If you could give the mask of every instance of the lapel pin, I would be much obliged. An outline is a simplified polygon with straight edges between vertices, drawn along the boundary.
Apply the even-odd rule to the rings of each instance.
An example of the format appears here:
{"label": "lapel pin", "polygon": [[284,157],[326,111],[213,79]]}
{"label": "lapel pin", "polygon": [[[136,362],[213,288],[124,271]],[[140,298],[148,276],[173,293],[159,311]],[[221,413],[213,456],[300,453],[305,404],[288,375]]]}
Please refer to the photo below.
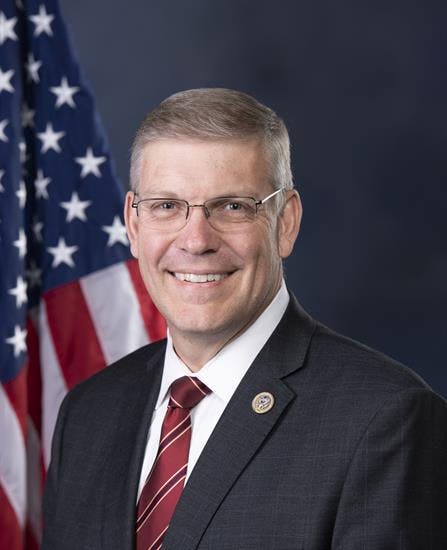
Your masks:
{"label": "lapel pin", "polygon": [[267,392],[261,392],[255,396],[252,402],[252,408],[255,413],[259,414],[263,414],[271,410],[274,404],[274,397],[271,393]]}

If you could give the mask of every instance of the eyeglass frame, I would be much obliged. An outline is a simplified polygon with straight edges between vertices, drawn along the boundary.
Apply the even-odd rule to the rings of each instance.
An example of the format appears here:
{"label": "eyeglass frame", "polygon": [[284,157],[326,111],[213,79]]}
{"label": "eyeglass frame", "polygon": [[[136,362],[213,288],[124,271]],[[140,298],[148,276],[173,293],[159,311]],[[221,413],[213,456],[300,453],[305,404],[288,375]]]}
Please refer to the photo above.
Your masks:
{"label": "eyeglass frame", "polygon": [[131,205],[132,208],[136,209],[137,216],[139,216],[138,211],[138,205],[142,202],[151,200],[152,201],[179,201],[186,204],[186,212],[185,223],[181,228],[185,227],[188,221],[190,213],[190,209],[193,208],[200,207],[204,209],[206,219],[210,218],[211,215],[206,205],[206,203],[220,199],[250,199],[254,201],[255,209],[255,215],[257,215],[259,206],[261,206],[271,198],[275,196],[281,191],[285,191],[285,187],[281,187],[263,199],[258,200],[253,197],[245,196],[220,196],[209,199],[201,204],[191,204],[187,201],[183,199],[179,199],[171,197],[151,197],[142,199],[136,202],[135,197],[139,196],[137,192],[134,191]]}

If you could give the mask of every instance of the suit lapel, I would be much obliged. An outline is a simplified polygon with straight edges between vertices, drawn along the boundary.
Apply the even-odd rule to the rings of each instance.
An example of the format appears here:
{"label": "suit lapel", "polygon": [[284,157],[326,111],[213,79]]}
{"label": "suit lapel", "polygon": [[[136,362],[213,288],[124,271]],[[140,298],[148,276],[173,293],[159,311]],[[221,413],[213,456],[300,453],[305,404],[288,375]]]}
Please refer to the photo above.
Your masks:
{"label": "suit lapel", "polygon": [[122,389],[122,394],[133,397],[123,399],[118,406],[117,416],[119,425],[113,427],[111,433],[114,438],[114,442],[107,470],[104,474],[103,495],[102,542],[103,548],[125,550],[134,548],[136,496],[149,427],[160,387],[165,347],[163,346],[145,366],[142,373],[141,364],[136,364],[134,370],[132,364],[128,365],[130,375]]}
{"label": "suit lapel", "polygon": [[[303,363],[314,328],[314,322],[303,311],[292,297],[291,302],[281,322],[250,368],[230,401],[205,447],[187,483],[172,520],[163,545],[164,550],[193,550],[197,547],[207,526],[224,498],[270,432],[272,431],[288,404],[296,397],[294,393],[281,378],[301,367]],[[273,408],[265,414],[256,414],[252,408],[252,400],[260,392],[269,392],[274,396],[275,402]]]}

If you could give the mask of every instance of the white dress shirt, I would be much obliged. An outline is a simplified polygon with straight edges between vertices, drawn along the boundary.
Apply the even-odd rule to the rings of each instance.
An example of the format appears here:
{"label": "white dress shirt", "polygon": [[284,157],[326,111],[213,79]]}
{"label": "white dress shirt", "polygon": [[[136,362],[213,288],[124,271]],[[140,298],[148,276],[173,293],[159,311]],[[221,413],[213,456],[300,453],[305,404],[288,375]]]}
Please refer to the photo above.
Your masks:
{"label": "white dress shirt", "polygon": [[160,390],[151,422],[139,483],[138,499],[155,460],[158,449],[162,424],[165,416],[169,400],[169,388],[174,381],[185,375],[199,378],[212,392],[198,403],[191,411],[191,419],[192,429],[186,482],[217,422],[251,364],[271,335],[281,319],[288,305],[289,297],[284,280],[280,289],[270,304],[253,324],[243,333],[224,347],[196,373],[191,372],[175,352],[169,331]]}

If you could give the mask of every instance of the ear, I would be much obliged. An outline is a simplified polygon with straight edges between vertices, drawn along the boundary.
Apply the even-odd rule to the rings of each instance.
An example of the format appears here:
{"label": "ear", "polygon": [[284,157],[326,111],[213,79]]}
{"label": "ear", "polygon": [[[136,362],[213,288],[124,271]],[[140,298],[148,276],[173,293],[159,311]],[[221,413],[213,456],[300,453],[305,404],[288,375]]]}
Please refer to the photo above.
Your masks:
{"label": "ear", "polygon": [[279,256],[283,259],[290,255],[299,232],[302,216],[302,206],[299,194],[296,190],[287,190],[286,202],[280,215],[278,221],[278,238]]}
{"label": "ear", "polygon": [[130,243],[130,247],[132,255],[136,258],[138,258],[138,240],[139,230],[137,214],[136,209],[132,208],[132,204],[134,193],[130,191],[126,193],[124,208],[124,217],[127,233]]}

